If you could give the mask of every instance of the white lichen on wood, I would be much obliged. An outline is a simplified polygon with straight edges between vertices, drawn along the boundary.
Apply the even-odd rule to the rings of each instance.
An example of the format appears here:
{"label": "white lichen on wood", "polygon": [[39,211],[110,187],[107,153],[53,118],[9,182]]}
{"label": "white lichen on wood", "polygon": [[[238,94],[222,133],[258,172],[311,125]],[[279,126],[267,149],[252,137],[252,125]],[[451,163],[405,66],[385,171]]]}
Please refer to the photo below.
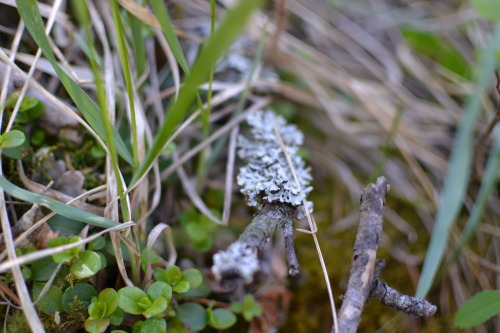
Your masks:
{"label": "white lichen on wood", "polygon": [[255,273],[259,270],[259,262],[257,256],[257,250],[253,247],[239,241],[237,241],[229,246],[229,248],[225,251],[220,251],[213,256],[213,263],[212,272],[217,280],[221,279],[223,275],[232,275],[240,277],[247,283],[251,282]]}
{"label": "white lichen on wood", "polygon": [[[241,188],[241,192],[246,195],[249,206],[259,206],[259,211],[236,242],[231,245],[227,250],[216,253],[213,258],[212,272],[217,280],[235,280],[240,279],[247,283],[251,282],[260,265],[258,255],[268,241],[280,227],[284,230],[286,251],[289,264],[289,275],[295,275],[299,273],[299,267],[293,243],[293,231],[292,222],[293,218],[301,218],[306,215],[303,203],[306,195],[313,189],[309,184],[311,176],[302,159],[297,153],[303,141],[303,134],[293,125],[287,125],[284,119],[270,111],[258,111],[253,113],[246,119],[251,127],[251,137],[247,138],[241,135],[238,139],[238,154],[247,164],[240,169],[237,181]],[[278,132],[285,146],[285,151],[289,154],[298,182],[295,181],[283,149],[275,132],[275,127]],[[308,210],[312,212],[312,203],[307,201]]]}
{"label": "white lichen on wood", "polygon": [[[287,125],[284,119],[270,111],[260,111],[252,113],[246,121],[252,126],[250,139],[243,136],[238,137],[238,156],[248,163],[241,169],[236,181],[241,188],[241,192],[246,195],[250,206],[268,203],[284,203],[296,207],[299,219],[305,216],[303,201],[312,188],[309,184],[311,180],[310,169],[306,168],[303,159],[297,154],[300,146],[303,142],[303,135],[295,125]],[[295,182],[282,148],[274,131],[276,127],[290,156],[299,184]],[[312,211],[312,202],[307,202],[309,211]]]}

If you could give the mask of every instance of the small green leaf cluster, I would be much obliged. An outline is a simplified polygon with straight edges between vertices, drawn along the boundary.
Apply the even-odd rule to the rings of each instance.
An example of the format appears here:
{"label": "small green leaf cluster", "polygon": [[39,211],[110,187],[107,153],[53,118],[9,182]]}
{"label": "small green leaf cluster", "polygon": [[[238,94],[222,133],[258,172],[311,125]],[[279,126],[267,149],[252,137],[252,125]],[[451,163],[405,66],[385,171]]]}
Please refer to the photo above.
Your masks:
{"label": "small green leaf cluster", "polygon": [[109,325],[120,325],[124,318],[124,313],[122,310],[118,309],[119,295],[113,288],[107,288],[100,292],[98,296],[92,298],[90,306],[88,308],[89,317],[85,321],[85,329],[89,332],[104,332]]}
{"label": "small green leaf cluster", "polygon": [[[44,111],[44,106],[42,102],[36,98],[24,97],[21,103],[15,119],[14,124],[10,130],[0,135],[0,148],[4,148],[4,154],[12,158],[21,158],[21,150],[27,147],[28,143],[26,139],[26,129],[22,126],[31,123],[42,115]],[[45,139],[45,132],[36,126],[30,133],[31,143],[34,145],[40,145]],[[4,106],[7,114],[12,113],[19,98],[19,92],[15,92],[7,98]]]}
{"label": "small green leaf cluster", "polygon": [[[72,248],[65,251],[37,261],[21,268],[24,279],[32,284],[32,297],[39,311],[47,315],[59,314],[83,321],[86,317],[84,314],[89,306],[92,298],[98,295],[98,291],[90,284],[83,281],[88,278],[94,276],[97,272],[106,267],[107,262],[103,254],[95,251],[103,248],[106,242],[102,236],[88,244],[87,250],[83,251],[81,245]],[[71,238],[63,237],[52,238],[48,242],[48,248],[72,244],[81,240],[77,235]],[[18,250],[18,256],[34,251],[31,247]],[[6,274],[4,281],[9,282],[10,277]],[[47,286],[48,280],[52,280],[51,284]]]}
{"label": "small green leaf cluster", "polygon": [[250,294],[245,294],[243,302],[233,302],[231,305],[231,310],[236,313],[242,315],[246,321],[250,321],[254,318],[262,315],[263,311],[262,307],[256,303],[254,296]]}
{"label": "small green leaf cluster", "polygon": [[[207,252],[212,248],[213,242],[212,232],[217,226],[215,223],[202,214],[200,214],[194,210],[188,210],[181,214],[180,219],[181,225],[186,232],[189,238],[191,243],[196,250],[200,252]],[[216,215],[220,214],[216,211],[212,211]]]}
{"label": "small green leaf cluster", "polygon": [[[100,270],[105,268],[107,263],[105,257],[101,254],[92,250],[88,250],[80,252],[83,246],[78,246],[61,253],[55,254],[52,257],[55,263],[59,263],[70,264],[70,273],[77,279],[83,279],[91,277],[96,274]],[[48,243],[48,247],[51,248],[77,242],[82,239],[78,236],[74,236],[70,239],[63,237],[58,237],[50,239]]]}
{"label": "small green leaf cluster", "polygon": [[[80,245],[35,262],[22,268],[26,279],[32,283],[32,296],[40,313],[68,320],[76,320],[90,333],[104,332],[112,326],[120,326],[127,315],[142,316],[144,320],[136,320],[132,328],[132,332],[166,332],[167,324],[171,329],[187,327],[192,331],[200,331],[208,326],[221,330],[233,326],[237,320],[237,314],[241,314],[245,320],[249,321],[262,314],[262,310],[252,295],[246,295],[242,302],[235,302],[227,307],[215,307],[215,301],[208,301],[208,307],[192,300],[209,294],[209,290],[203,283],[203,277],[199,269],[191,268],[181,270],[176,264],[164,269],[158,268],[154,270],[154,282],[144,290],[134,286],[126,286],[120,289],[108,288],[98,292],[94,286],[85,281],[107,265],[105,257],[99,250],[106,248],[106,239],[100,237],[86,245],[86,250]],[[79,236],[68,237],[57,237],[48,241],[48,248],[73,244],[82,240]],[[153,250],[148,257],[143,253],[141,257],[144,266],[159,261],[156,254]],[[30,248],[18,250],[20,255],[34,250]],[[46,284],[51,279],[51,285]]]}
{"label": "small green leaf cluster", "polygon": [[181,294],[185,293],[200,286],[202,282],[202,278],[201,273],[196,269],[192,268],[185,270],[183,273],[178,266],[173,265],[165,269],[157,269],[154,271],[154,275],[157,281],[160,281],[169,284],[174,292]]}
{"label": "small green leaf cluster", "polygon": [[177,309],[177,316],[186,327],[193,331],[199,331],[203,329],[208,325],[217,329],[227,329],[236,323],[237,319],[234,313],[228,309],[222,308],[218,308],[214,309],[210,306],[206,309],[200,304],[193,302],[187,302],[180,305]]}
{"label": "small green leaf cluster", "polygon": [[250,321],[254,318],[262,315],[262,310],[261,306],[257,304],[253,295],[247,294],[244,298],[243,302],[233,302],[229,308],[213,308],[213,303],[209,303],[209,307],[205,308],[200,304],[193,302],[187,302],[182,304],[177,307],[177,316],[184,325],[193,331],[199,331],[203,329],[208,325],[216,329],[226,329],[234,325],[237,320],[236,314],[241,314],[246,321]]}
{"label": "small green leaf cluster", "polygon": [[166,318],[170,318],[174,321],[178,321],[193,331],[200,331],[208,325],[217,329],[225,329],[235,324],[237,319],[234,313],[229,309],[219,308],[214,309],[210,306],[206,308],[196,302],[187,302],[179,305],[174,299],[174,293],[181,295],[199,287],[203,283],[203,278],[199,270],[192,268],[183,271],[177,266],[173,265],[165,269],[156,269],[154,273],[156,281],[144,291],[138,287],[126,286],[116,291],[110,288],[103,290],[98,296],[93,298],[88,310],[89,316],[85,321],[85,329],[89,332],[104,332],[109,325],[120,325],[123,320],[125,314],[141,315],[147,318],[143,321],[138,321],[134,324],[132,332],[166,332],[167,324]]}

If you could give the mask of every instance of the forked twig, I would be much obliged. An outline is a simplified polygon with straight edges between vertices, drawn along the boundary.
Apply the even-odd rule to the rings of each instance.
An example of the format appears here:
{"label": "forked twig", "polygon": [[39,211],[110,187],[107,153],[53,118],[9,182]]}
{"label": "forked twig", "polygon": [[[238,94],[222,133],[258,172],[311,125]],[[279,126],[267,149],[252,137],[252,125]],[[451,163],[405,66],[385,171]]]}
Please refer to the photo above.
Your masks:
{"label": "forked twig", "polygon": [[380,300],[383,304],[407,313],[422,316],[429,316],[434,314],[436,310],[435,306],[422,299],[405,295],[395,290],[379,280],[378,276],[383,266],[379,260],[379,267],[376,269],[376,252],[382,238],[383,211],[385,204],[385,196],[389,188],[385,177],[378,177],[376,184],[370,184],[361,194],[360,220],[354,248],[354,254],[352,260],[348,287],[343,299],[343,303],[339,313],[339,328],[342,333],[352,333],[356,331],[361,319],[361,314],[368,296]]}

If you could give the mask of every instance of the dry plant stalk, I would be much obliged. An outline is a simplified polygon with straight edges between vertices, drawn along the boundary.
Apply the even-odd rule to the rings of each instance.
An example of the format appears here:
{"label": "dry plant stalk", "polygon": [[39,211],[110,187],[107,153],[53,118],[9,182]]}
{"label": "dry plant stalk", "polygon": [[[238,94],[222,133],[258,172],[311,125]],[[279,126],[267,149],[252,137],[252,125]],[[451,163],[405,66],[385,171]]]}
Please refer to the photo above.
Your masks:
{"label": "dry plant stalk", "polygon": [[363,191],[361,196],[360,219],[358,231],[354,247],[354,253],[351,265],[348,287],[343,299],[343,303],[339,313],[339,332],[344,333],[356,332],[361,319],[361,313],[368,296],[380,300],[383,304],[404,312],[419,316],[432,316],[436,310],[435,306],[422,299],[402,294],[379,280],[378,276],[382,268],[381,261],[376,270],[376,252],[382,238],[383,211],[385,204],[385,196],[390,187],[384,177],[378,177],[376,184],[371,184]]}

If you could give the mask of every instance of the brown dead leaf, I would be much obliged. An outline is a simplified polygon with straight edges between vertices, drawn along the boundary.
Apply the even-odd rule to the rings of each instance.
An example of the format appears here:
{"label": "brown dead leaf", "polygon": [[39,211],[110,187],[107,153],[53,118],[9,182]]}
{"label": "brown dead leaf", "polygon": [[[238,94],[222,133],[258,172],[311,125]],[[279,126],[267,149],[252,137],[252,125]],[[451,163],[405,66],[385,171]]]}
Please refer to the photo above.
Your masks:
{"label": "brown dead leaf", "polygon": [[287,316],[292,298],[292,293],[283,286],[279,285],[272,286],[259,296],[257,302],[263,309],[263,315],[252,320],[249,330],[249,333],[265,333],[275,331],[282,325]]}

